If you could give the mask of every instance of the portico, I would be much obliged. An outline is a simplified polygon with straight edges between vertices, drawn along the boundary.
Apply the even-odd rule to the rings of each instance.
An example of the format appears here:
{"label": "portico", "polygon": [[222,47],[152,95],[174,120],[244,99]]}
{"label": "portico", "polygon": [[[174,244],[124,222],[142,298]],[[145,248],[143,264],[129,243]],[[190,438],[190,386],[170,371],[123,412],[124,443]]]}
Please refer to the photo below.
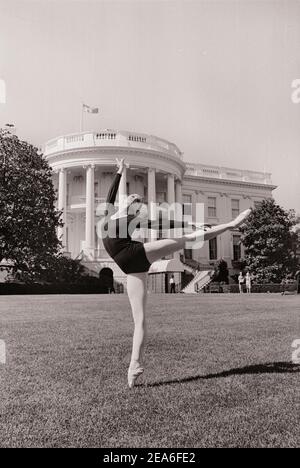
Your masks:
{"label": "portico", "polygon": [[[165,202],[172,203],[182,201],[182,179],[185,169],[185,165],[181,158],[181,153],[175,145],[154,137],[143,137],[128,133],[114,134],[104,133],[94,136],[94,144],[88,151],[84,151],[79,148],[91,143],[89,134],[77,135],[77,147],[73,149],[75,137],[62,137],[64,141],[56,140],[56,146],[53,141],[47,145],[46,152],[54,170],[57,174],[54,181],[58,192],[58,209],[62,210],[62,219],[64,226],[59,228],[58,235],[62,243],[64,250],[70,252],[71,256],[75,257],[82,253],[90,260],[96,260],[107,259],[107,255],[97,234],[96,226],[103,213],[100,208],[105,199],[116,170],[116,158],[125,157],[128,166],[123,173],[116,202],[120,203],[130,193],[139,193],[148,205],[149,217],[153,219],[155,204]],[[109,144],[114,137],[117,148],[112,152]],[[152,229],[149,233],[149,239],[154,240],[158,234]],[[71,144],[73,152],[66,154],[66,146]],[[55,148],[61,148],[61,151],[54,151]]]}
{"label": "portico", "polygon": [[[102,170],[101,165],[91,164],[90,165],[71,168],[62,168],[58,170],[57,186],[58,194],[58,209],[62,211],[62,215],[61,219],[65,226],[58,228],[58,236],[62,242],[63,248],[74,256],[78,255],[82,249],[90,259],[99,258],[98,242],[95,227],[101,211],[100,206],[105,200],[105,195],[114,176],[115,166],[111,167],[109,173],[106,168]],[[120,185],[117,201],[118,204],[127,196],[128,192],[140,193],[143,198],[146,193],[146,200],[148,204],[150,218],[154,216],[154,207],[157,202],[156,187],[158,186],[160,190],[160,202],[167,201],[168,203],[181,202],[181,184],[178,180],[176,183],[177,190],[175,192],[175,177],[171,174],[167,174],[159,172],[154,168],[144,168],[142,173],[139,169],[128,169],[124,171]],[[80,239],[77,250],[71,249],[70,238],[67,233],[70,227],[66,221],[69,218],[79,217],[84,220],[84,239]],[[80,186],[81,194],[79,195],[71,188],[79,184]],[[151,230],[151,239],[155,239],[155,231]],[[81,175],[77,175],[79,171]],[[104,252],[101,253],[105,256]]]}

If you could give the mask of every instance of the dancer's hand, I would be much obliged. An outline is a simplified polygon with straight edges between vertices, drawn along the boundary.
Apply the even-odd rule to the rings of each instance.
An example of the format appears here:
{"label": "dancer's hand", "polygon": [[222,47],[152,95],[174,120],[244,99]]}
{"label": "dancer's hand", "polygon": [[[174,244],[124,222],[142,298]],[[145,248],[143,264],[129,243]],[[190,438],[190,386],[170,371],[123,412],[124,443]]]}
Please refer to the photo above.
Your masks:
{"label": "dancer's hand", "polygon": [[120,159],[116,158],[118,169],[118,173],[121,174],[122,174],[125,167],[125,160],[124,158]]}
{"label": "dancer's hand", "polygon": [[118,169],[118,173],[122,174],[124,170],[124,168],[129,168],[129,164],[125,163],[125,158],[120,159],[116,158]]}
{"label": "dancer's hand", "polygon": [[245,221],[252,211],[252,209],[248,209],[238,215],[229,225],[231,229],[236,229],[242,225]]}

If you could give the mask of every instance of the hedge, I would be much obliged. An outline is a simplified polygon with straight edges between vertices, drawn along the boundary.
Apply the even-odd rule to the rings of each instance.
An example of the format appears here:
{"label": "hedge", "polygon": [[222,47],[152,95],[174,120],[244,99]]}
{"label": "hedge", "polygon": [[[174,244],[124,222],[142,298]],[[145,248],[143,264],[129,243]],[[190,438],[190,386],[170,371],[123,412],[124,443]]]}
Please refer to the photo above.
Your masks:
{"label": "hedge", "polygon": [[[296,280],[294,283],[290,284],[284,286],[280,284],[252,284],[251,291],[253,293],[282,293],[283,291],[288,292],[297,292],[298,286]],[[236,284],[226,285],[222,285],[215,283],[213,283],[205,288],[204,292],[209,293],[239,293],[239,286]],[[246,292],[246,287],[247,286],[243,285],[243,291]]]}
{"label": "hedge", "polygon": [[[108,293],[107,287],[102,285],[93,283],[91,284],[31,284],[9,283],[0,283],[0,295],[32,295],[63,294],[104,294]],[[118,289],[117,287],[116,292],[124,292]]]}

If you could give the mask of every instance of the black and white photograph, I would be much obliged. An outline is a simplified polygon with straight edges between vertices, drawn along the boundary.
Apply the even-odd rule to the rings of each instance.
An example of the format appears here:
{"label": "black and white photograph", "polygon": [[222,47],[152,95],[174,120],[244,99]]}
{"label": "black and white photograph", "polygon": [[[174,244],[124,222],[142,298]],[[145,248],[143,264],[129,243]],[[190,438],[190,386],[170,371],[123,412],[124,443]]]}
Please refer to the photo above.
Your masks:
{"label": "black and white photograph", "polygon": [[200,448],[300,448],[300,0],[0,0],[0,448],[93,448],[91,466],[120,463],[129,466],[145,463],[201,464]]}

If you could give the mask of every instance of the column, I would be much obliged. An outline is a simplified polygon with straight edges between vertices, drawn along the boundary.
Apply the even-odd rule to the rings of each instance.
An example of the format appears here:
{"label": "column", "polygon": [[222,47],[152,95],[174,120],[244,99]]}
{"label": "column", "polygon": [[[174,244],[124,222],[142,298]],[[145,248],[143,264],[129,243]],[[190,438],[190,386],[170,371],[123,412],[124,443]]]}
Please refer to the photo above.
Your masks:
{"label": "column", "polygon": [[123,203],[127,196],[127,170],[125,166],[124,168],[120,182],[119,189],[119,206]]}
{"label": "column", "polygon": [[[155,219],[156,215],[156,182],[155,178],[156,172],[154,168],[148,168],[148,211],[149,219]],[[156,231],[152,230],[151,229],[150,240],[154,240],[157,238],[156,233]]]}
{"label": "column", "polygon": [[169,205],[175,203],[175,182],[174,175],[172,174],[168,174],[167,179],[167,200]]}
{"label": "column", "polygon": [[[196,192],[196,200],[197,206],[199,203],[198,210],[199,210],[196,216],[196,210],[195,213],[195,221],[202,222],[207,222],[205,210],[206,208],[206,195],[204,191],[199,190],[197,191]],[[204,265],[208,265],[209,261],[209,242],[205,242],[203,247],[198,250],[195,250],[194,254],[197,261]],[[201,219],[203,214],[204,219]]]}
{"label": "column", "polygon": [[[175,219],[182,220],[183,220],[182,199],[182,184],[180,180],[176,180],[175,187],[175,196],[176,208]],[[180,256],[184,251],[182,250],[180,251],[175,253],[174,256],[175,259],[180,260]],[[183,234],[182,228],[177,230],[175,230],[175,236],[178,237]]]}
{"label": "column", "polygon": [[86,168],[86,214],[85,237],[85,252],[88,256],[92,258],[94,257],[95,237],[95,231],[94,208],[94,171],[95,165],[91,165]]}
{"label": "column", "polygon": [[67,203],[67,174],[66,169],[63,168],[59,170],[58,196],[58,210],[62,211],[62,215],[60,219],[65,224],[61,227],[58,227],[57,232],[58,239],[62,242],[62,246],[65,251],[66,247],[66,223],[67,219],[66,215]]}
{"label": "column", "polygon": [[176,203],[182,204],[182,184],[180,180],[177,180],[175,186],[176,199]]}
{"label": "column", "polygon": [[[224,233],[219,237],[220,241],[220,257],[224,258],[227,263],[229,268],[231,267],[232,251],[232,232],[228,231],[228,232]],[[231,203],[229,198],[226,193],[221,193],[221,204],[220,223],[228,223],[231,219]]]}

